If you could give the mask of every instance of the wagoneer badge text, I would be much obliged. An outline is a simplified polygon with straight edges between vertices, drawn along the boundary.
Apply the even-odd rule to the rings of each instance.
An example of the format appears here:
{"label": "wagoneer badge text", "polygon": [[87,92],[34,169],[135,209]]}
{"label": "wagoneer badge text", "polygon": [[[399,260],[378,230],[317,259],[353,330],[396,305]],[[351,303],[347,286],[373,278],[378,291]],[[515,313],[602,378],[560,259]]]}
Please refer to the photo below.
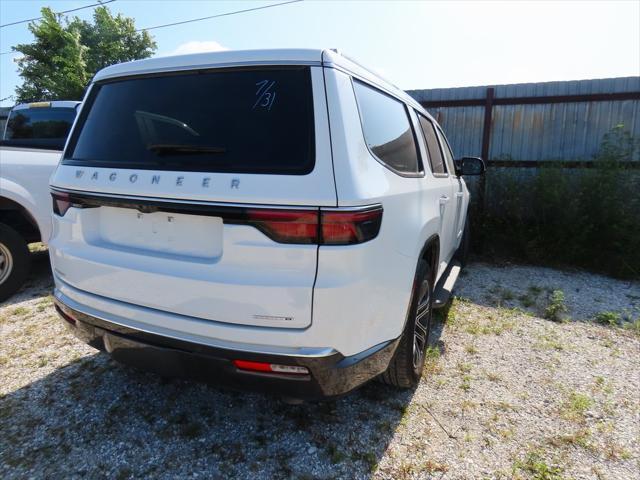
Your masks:
{"label": "wagoneer badge text", "polygon": [[[139,174],[134,173],[126,175],[120,174],[126,178],[128,178],[129,183],[134,184],[139,181]],[[211,187],[211,177],[204,176],[199,183],[202,188],[207,188]],[[176,186],[182,186],[185,180],[185,176],[179,175],[170,180],[175,183]],[[239,189],[240,181],[237,177],[230,180],[230,189]],[[160,184],[162,175],[155,174],[151,176],[150,184]],[[107,175],[110,182],[114,182],[118,177],[118,172],[113,172]],[[79,179],[84,177],[86,171],[82,170],[76,170],[75,177]],[[101,172],[95,171],[91,174],[90,179],[94,181],[98,180]],[[165,183],[166,179],[162,182]]]}

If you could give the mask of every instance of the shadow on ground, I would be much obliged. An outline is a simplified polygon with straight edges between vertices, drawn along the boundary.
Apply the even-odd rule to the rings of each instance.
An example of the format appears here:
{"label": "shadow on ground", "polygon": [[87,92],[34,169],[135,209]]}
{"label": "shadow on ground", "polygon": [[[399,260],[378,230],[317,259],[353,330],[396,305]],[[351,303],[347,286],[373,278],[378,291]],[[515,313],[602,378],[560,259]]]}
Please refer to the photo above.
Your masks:
{"label": "shadow on ground", "polygon": [[0,307],[6,307],[20,302],[52,293],[53,287],[53,281],[49,259],[48,251],[45,250],[31,253],[31,270],[23,286],[12,296],[3,302],[0,302]]}
{"label": "shadow on ground", "polygon": [[[414,392],[396,390],[374,381],[346,397],[332,401],[291,406],[274,397],[223,390],[211,385],[176,379],[167,379],[119,365],[104,354],[96,352],[80,359],[0,399],[0,477],[5,478],[107,477],[119,478],[203,476],[209,478],[368,478],[390,443],[398,426],[402,422]],[[48,259],[38,257],[29,283],[32,289],[24,289],[6,304],[45,294],[51,289]],[[442,326],[435,327],[433,342],[439,342]]]}

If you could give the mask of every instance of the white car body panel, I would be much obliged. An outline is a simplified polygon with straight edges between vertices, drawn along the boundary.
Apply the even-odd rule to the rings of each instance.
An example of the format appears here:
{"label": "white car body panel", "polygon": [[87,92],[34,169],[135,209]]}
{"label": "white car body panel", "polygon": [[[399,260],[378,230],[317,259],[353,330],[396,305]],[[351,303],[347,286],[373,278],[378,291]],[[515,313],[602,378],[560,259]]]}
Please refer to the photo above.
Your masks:
{"label": "white car body panel", "polygon": [[[125,326],[186,341],[250,351],[289,353],[336,351],[348,357],[398,337],[403,331],[417,265],[423,249],[431,238],[441,239],[437,278],[444,272],[460,241],[469,196],[463,181],[453,176],[435,177],[426,164],[424,176],[402,177],[375,159],[365,142],[351,77],[370,83],[428,116],[413,99],[347,58],[327,50],[272,50],[239,52],[231,51],[151,59],[108,67],[97,74],[95,81],[152,73],[245,65],[309,65],[312,77],[317,162],[311,174],[298,176],[184,172],[60,165],[52,179],[52,188],[64,191],[168,201],[291,207],[352,207],[383,205],[382,225],[376,239],[349,246],[279,244],[251,226],[191,222],[185,217],[181,237],[160,230],[163,242],[138,230],[132,216],[114,217],[109,208],[71,209],[62,217],[54,215],[55,227],[50,249],[58,297],[77,310]],[[421,134],[416,136],[419,150],[426,159],[426,148]],[[211,236],[211,244],[188,238]],[[417,125],[414,113],[410,115],[414,129]]]}
{"label": "white car body panel", "polygon": [[[43,148],[36,148],[2,145],[0,149],[0,196],[8,199],[23,207],[35,222],[38,228],[42,242],[47,243],[50,237],[52,228],[51,215],[51,199],[49,191],[50,178],[58,165],[62,151]],[[54,101],[45,103],[54,108],[75,108],[80,102],[72,101]],[[12,112],[31,109],[30,104],[23,104],[14,106]],[[2,132],[4,138],[5,132]]]}
{"label": "white car body panel", "polygon": [[51,233],[51,199],[49,191],[49,180],[59,161],[61,155],[61,151],[0,146],[0,197],[8,198],[23,207],[35,221],[40,232],[42,242],[47,243]]}

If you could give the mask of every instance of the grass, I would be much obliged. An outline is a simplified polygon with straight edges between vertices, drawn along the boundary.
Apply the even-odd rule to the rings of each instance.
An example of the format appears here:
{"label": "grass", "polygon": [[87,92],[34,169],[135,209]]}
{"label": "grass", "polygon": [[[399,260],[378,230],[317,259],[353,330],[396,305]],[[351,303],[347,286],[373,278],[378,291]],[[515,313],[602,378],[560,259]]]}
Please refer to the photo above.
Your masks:
{"label": "grass", "polygon": [[556,447],[569,446],[578,446],[582,448],[589,449],[593,448],[591,441],[591,431],[587,428],[582,428],[567,434],[561,434],[553,437],[548,441],[551,445]]}
{"label": "grass", "polygon": [[438,372],[440,368],[438,362],[440,358],[441,354],[440,349],[436,346],[428,346],[425,352],[425,361],[423,373],[433,374]]}
{"label": "grass", "polygon": [[513,472],[514,476],[519,471],[528,474],[532,480],[561,480],[565,477],[562,476],[563,471],[562,467],[555,465],[549,465],[544,457],[543,453],[538,450],[534,450],[527,453],[523,459],[514,461]]}
{"label": "grass", "polygon": [[587,411],[593,406],[594,402],[592,398],[585,394],[577,392],[571,392],[564,404],[563,411],[565,418],[572,420],[583,420]]}
{"label": "grass", "polygon": [[565,346],[560,340],[555,332],[547,331],[538,335],[538,340],[534,346],[535,347],[544,350],[552,350],[561,351],[565,349]]}
{"label": "grass", "polygon": [[343,462],[347,458],[345,454],[341,451],[335,443],[330,443],[326,449],[328,455],[331,461],[334,465]]}
{"label": "grass", "polygon": [[367,466],[370,473],[374,472],[377,467],[377,458],[374,452],[353,452],[351,455],[351,460],[356,461],[363,461]]}
{"label": "grass", "polygon": [[26,308],[27,307],[19,306],[21,307],[16,307],[11,313],[12,316],[22,317],[25,316],[31,312],[30,309]]}
{"label": "grass", "polygon": [[478,349],[473,344],[469,344],[465,346],[465,352],[471,355],[474,355],[478,353]]}
{"label": "grass", "polygon": [[637,319],[632,321],[625,324],[623,328],[638,336],[640,336],[640,318]]}
{"label": "grass", "polygon": [[597,314],[594,318],[595,322],[605,325],[611,326],[615,326],[619,324],[621,320],[621,315],[617,312],[609,311],[605,311]]}

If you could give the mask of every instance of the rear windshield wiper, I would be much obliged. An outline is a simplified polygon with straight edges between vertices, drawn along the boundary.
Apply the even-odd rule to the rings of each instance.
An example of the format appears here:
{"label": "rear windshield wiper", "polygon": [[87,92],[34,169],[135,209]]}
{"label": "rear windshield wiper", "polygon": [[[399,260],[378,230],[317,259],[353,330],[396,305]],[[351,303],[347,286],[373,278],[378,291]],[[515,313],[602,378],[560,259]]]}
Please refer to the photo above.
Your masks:
{"label": "rear windshield wiper", "polygon": [[191,145],[185,144],[151,144],[147,146],[147,150],[152,151],[160,156],[164,155],[179,154],[185,154],[189,155],[194,154],[223,154],[227,152],[227,149],[223,147]]}

